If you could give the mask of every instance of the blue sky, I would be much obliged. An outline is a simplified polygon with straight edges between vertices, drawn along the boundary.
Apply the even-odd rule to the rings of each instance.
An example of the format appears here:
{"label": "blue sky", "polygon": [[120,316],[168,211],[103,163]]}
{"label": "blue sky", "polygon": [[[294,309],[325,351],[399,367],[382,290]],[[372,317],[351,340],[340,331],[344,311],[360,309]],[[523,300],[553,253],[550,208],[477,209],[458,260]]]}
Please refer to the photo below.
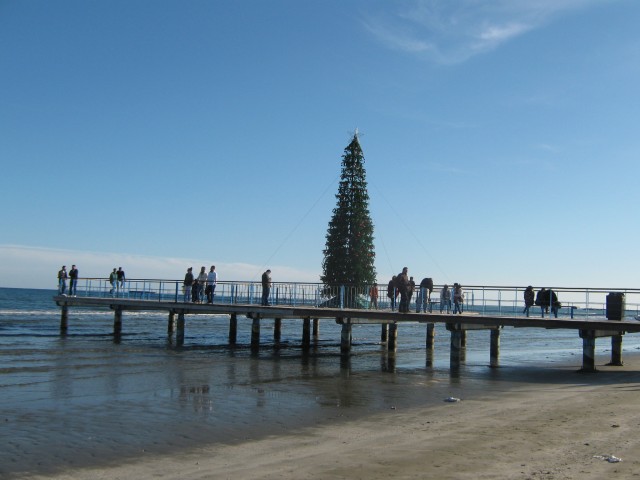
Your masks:
{"label": "blue sky", "polygon": [[130,278],[181,278],[187,267],[216,264],[222,280],[255,280],[268,267],[275,281],[318,281],[327,225],[335,206],[342,155],[356,127],[364,150],[376,247],[378,279],[382,284],[406,265],[417,279],[430,275],[438,283],[583,287],[639,287],[640,260],[636,250],[640,136],[640,2],[625,0],[384,1],[380,0],[271,1],[67,0],[0,0],[0,158],[2,165],[0,256],[0,286],[52,288],[59,265],[77,263],[82,276],[101,277],[121,265]]}

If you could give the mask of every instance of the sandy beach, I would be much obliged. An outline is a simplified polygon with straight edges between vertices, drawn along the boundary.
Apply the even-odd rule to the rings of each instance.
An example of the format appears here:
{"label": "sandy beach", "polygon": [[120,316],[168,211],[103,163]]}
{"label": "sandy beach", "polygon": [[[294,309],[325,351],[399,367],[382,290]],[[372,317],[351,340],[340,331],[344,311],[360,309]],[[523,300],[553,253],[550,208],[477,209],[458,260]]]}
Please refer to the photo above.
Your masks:
{"label": "sandy beach", "polygon": [[[597,374],[581,374],[565,369],[536,370],[532,378],[522,378],[523,383],[496,395],[486,391],[474,391],[458,402],[443,402],[433,407],[404,409],[391,406],[387,410],[362,418],[349,419],[348,410],[344,418],[317,426],[227,445],[218,443],[161,455],[141,453],[136,459],[117,465],[113,463],[53,474],[30,476],[35,479],[185,479],[372,479],[395,478],[472,479],[575,479],[640,478],[640,441],[637,433],[640,423],[638,396],[640,389],[640,360],[627,355],[625,367],[610,367],[599,364]],[[610,455],[620,458],[620,462],[606,461]]]}

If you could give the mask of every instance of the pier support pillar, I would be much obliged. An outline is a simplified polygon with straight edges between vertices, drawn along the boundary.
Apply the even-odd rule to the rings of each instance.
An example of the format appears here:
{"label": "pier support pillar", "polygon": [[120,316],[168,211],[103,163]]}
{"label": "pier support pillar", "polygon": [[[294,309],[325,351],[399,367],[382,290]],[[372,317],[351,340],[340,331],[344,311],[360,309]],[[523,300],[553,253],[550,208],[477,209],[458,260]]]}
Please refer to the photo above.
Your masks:
{"label": "pier support pillar", "polygon": [[185,317],[184,312],[179,312],[178,317],[176,329],[176,345],[181,346],[184,344],[185,322]]}
{"label": "pier support pillar", "polygon": [[397,350],[397,335],[398,327],[397,323],[392,323],[390,324],[389,325],[389,331],[388,350],[394,352]]}
{"label": "pier support pillar", "polygon": [[617,335],[613,335],[611,339],[612,350],[611,353],[611,362],[607,365],[616,366],[623,366],[622,355],[622,334]]}
{"label": "pier support pillar", "polygon": [[467,332],[466,330],[462,330],[461,333],[461,346],[462,348],[466,348],[467,340]]}
{"label": "pier support pillar", "polygon": [[341,351],[344,355],[344,353],[349,353],[351,348],[352,334],[352,326],[349,322],[349,318],[346,322],[342,323],[341,336]]}
{"label": "pier support pillar", "polygon": [[251,349],[253,353],[259,351],[260,333],[260,316],[258,313],[253,319],[252,323],[251,334]]}
{"label": "pier support pillar", "polygon": [[434,348],[435,336],[435,324],[433,323],[428,323],[427,325],[426,336],[426,346],[427,350],[433,350]]}
{"label": "pier support pillar", "polygon": [[490,332],[490,367],[495,368],[499,366],[499,361],[500,339],[500,329],[492,329]]}
{"label": "pier support pillar", "polygon": [[454,369],[459,369],[461,362],[462,338],[462,330],[456,328],[451,330],[450,360],[450,368],[456,370]]}
{"label": "pier support pillar", "polygon": [[595,363],[595,331],[590,331],[582,330],[580,334],[583,340],[583,359],[582,368],[579,370],[582,372],[596,372]]}
{"label": "pier support pillar", "polygon": [[237,314],[235,313],[231,313],[230,315],[229,334],[229,344],[231,345],[235,345],[237,340]]}
{"label": "pier support pillar", "polygon": [[381,338],[380,336],[381,343],[387,343],[388,341],[388,324],[384,323],[382,324],[381,325]]}
{"label": "pier support pillar", "polygon": [[274,321],[274,331],[273,338],[275,342],[279,342],[281,339],[281,330],[282,322],[280,318],[275,318]]}
{"label": "pier support pillar", "polygon": [[175,312],[171,311],[170,310],[168,317],[168,324],[167,331],[168,335],[172,335],[174,333],[175,327]]}
{"label": "pier support pillar", "polygon": [[114,336],[120,336],[122,331],[122,309],[120,308],[116,308],[114,312],[114,330],[113,332]]}
{"label": "pier support pillar", "polygon": [[61,308],[60,333],[64,335],[67,333],[68,327],[68,307],[65,303]]}
{"label": "pier support pillar", "polygon": [[310,317],[305,317],[303,320],[302,344],[303,349],[308,349],[310,345],[311,331],[311,321]]}
{"label": "pier support pillar", "polygon": [[312,333],[314,337],[318,337],[319,335],[319,320],[318,318],[314,318],[313,321],[313,333]]}

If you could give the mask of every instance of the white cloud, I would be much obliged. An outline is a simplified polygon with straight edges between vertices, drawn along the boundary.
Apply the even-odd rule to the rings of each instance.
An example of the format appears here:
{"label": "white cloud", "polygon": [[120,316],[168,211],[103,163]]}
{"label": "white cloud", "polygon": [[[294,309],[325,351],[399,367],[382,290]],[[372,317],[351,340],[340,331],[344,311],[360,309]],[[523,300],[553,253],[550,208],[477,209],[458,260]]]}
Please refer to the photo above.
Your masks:
{"label": "white cloud", "polygon": [[216,265],[220,280],[237,281],[258,281],[265,268],[271,268],[274,281],[291,282],[319,282],[319,273],[299,270],[291,267],[274,265],[262,266],[243,263],[230,263],[218,262],[211,259],[190,259],[101,252],[91,252],[16,245],[0,245],[0,286],[22,288],[56,288],[57,283],[56,276],[62,265],[66,265],[68,271],[72,264],[76,264],[82,278],[106,278],[114,267],[122,267],[129,279],[166,279],[173,280],[183,278],[187,267],[191,266],[199,271],[200,266]]}
{"label": "white cloud", "polygon": [[559,15],[595,4],[602,3],[595,0],[497,0],[486,2],[474,0],[462,0],[454,2],[447,0],[415,0],[403,4],[404,8],[391,14],[379,12],[368,13],[363,21],[367,29],[381,42],[390,48],[413,54],[420,54],[438,63],[449,64],[461,63],[473,56],[490,51],[528,32],[546,25]]}

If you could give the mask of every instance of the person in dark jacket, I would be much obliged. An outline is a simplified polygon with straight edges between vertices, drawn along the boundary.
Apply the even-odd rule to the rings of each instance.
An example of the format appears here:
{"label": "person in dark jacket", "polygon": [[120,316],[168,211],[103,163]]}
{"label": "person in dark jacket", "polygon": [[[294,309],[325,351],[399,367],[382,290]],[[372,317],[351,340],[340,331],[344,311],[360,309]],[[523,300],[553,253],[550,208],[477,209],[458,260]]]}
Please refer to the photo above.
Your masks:
{"label": "person in dark jacket", "polygon": [[390,281],[389,280],[387,291],[387,296],[390,300],[391,311],[395,310],[397,294],[396,283],[396,276],[394,275]]}
{"label": "person in dark jacket", "polygon": [[183,290],[184,296],[183,300],[185,303],[190,301],[192,297],[192,292],[191,292],[194,281],[194,277],[192,271],[192,267],[189,267],[185,276],[183,283]]}
{"label": "person in dark jacket", "polygon": [[425,312],[431,311],[431,307],[430,303],[431,297],[431,293],[433,290],[433,282],[432,278],[424,277],[420,283],[417,298],[416,313],[420,313],[421,310]]}
{"label": "person in dark jacket", "polygon": [[529,311],[530,307],[534,305],[534,291],[532,286],[528,286],[525,290],[523,295],[524,299],[525,307],[522,313],[529,317]]}
{"label": "person in dark jacket", "polygon": [[408,267],[404,267],[401,273],[397,275],[396,280],[396,286],[399,292],[400,296],[400,302],[398,307],[398,311],[402,313],[407,313],[409,310],[409,294],[410,282],[408,274]]}
{"label": "person in dark jacket", "polygon": [[267,269],[262,275],[261,281],[262,285],[262,296],[261,305],[265,306],[269,306],[269,297],[271,286],[271,270]]}

